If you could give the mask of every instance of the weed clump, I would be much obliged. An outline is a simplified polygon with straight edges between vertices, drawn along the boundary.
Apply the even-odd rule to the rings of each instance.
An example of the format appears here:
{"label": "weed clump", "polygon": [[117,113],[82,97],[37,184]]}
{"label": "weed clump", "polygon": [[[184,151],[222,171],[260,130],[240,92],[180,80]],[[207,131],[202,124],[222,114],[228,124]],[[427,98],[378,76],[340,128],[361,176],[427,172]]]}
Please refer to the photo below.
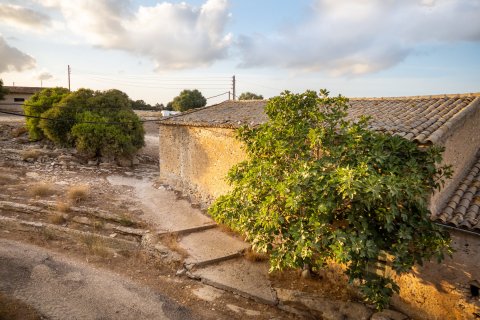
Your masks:
{"label": "weed clump", "polygon": [[28,159],[34,159],[34,160],[41,156],[42,153],[41,150],[37,149],[26,149],[21,152],[21,156],[23,161],[25,161]]}
{"label": "weed clump", "polygon": [[88,185],[76,185],[69,188],[66,195],[68,200],[72,203],[78,203],[87,199],[90,194],[90,189]]}
{"label": "weed clump", "polygon": [[45,197],[50,196],[56,193],[56,191],[54,185],[50,183],[41,183],[34,185],[30,190],[30,192],[33,197]]}
{"label": "weed clump", "polygon": [[65,223],[66,221],[65,217],[64,215],[60,213],[56,213],[49,216],[48,220],[50,223],[60,225]]}

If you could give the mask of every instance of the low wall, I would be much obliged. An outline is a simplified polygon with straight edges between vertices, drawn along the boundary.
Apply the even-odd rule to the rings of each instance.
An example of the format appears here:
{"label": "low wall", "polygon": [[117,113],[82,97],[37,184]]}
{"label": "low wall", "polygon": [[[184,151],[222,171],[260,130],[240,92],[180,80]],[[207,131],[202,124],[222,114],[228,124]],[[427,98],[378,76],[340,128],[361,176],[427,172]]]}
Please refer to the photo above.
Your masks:
{"label": "low wall", "polygon": [[233,129],[166,125],[160,125],[160,181],[191,196],[201,203],[207,205],[214,199],[231,190],[225,178],[229,170],[232,166],[245,159],[245,154],[241,147],[241,143],[235,139],[235,133]]}

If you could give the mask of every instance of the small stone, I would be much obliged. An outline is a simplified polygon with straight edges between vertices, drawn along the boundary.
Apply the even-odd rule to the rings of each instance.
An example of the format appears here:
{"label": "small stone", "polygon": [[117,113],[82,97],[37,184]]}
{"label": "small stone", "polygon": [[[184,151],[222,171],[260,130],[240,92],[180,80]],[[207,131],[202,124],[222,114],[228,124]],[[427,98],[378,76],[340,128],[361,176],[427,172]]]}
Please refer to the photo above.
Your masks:
{"label": "small stone", "polygon": [[301,276],[302,278],[306,279],[310,279],[311,277],[311,273],[309,269],[306,269],[302,271]]}
{"label": "small stone", "polygon": [[371,320],[404,320],[408,319],[408,316],[400,312],[388,309],[376,313],[372,315]]}
{"label": "small stone", "polygon": [[117,236],[117,233],[113,233],[109,235],[109,237],[114,238]]}
{"label": "small stone", "polygon": [[176,276],[182,276],[186,274],[187,270],[184,268],[182,269],[181,269],[176,272]]}
{"label": "small stone", "polygon": [[132,160],[132,164],[135,165],[139,165],[140,163],[139,159],[136,157],[135,156]]}

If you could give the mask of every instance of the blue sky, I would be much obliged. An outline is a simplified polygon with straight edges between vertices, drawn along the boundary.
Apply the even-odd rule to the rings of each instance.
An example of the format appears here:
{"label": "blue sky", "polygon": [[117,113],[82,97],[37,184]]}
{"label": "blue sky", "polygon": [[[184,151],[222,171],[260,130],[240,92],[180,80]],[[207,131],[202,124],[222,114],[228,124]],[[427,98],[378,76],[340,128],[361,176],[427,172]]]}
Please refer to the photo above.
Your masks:
{"label": "blue sky", "polygon": [[168,1],[143,0],[0,0],[0,76],[6,85],[33,86],[67,86],[67,64],[72,68],[71,82],[73,90],[83,87],[101,90],[115,88],[125,91],[134,99],[142,99],[150,103],[167,103],[183,89],[197,88],[207,97],[221,95],[208,100],[210,104],[227,98],[226,92],[231,90],[231,76],[236,75],[238,93],[252,91],[268,98],[286,90],[301,92],[307,89],[327,88],[333,93],[352,97],[395,96],[480,92],[480,0],[212,0]]}

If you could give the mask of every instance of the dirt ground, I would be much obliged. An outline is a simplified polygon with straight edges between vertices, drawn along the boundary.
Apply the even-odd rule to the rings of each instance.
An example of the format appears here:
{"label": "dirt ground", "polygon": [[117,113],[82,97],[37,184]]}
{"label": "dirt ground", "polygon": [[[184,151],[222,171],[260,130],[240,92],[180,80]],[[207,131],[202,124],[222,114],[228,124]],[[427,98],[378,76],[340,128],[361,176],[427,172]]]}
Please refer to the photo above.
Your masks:
{"label": "dirt ground", "polygon": [[[138,155],[139,164],[134,167],[119,167],[113,164],[84,159],[72,149],[59,149],[50,144],[29,142],[22,119],[5,117],[0,119],[0,238],[26,243],[49,250],[73,262],[79,261],[95,268],[106,270],[138,285],[162,294],[188,310],[198,319],[242,319],[253,316],[259,319],[293,319],[297,317],[274,307],[258,303],[231,293],[211,288],[197,281],[175,275],[181,267],[182,252],[178,252],[175,236],[162,240],[163,250],[155,250],[141,244],[142,237],[152,229],[148,221],[142,219],[143,213],[137,200],[126,187],[111,185],[106,178],[113,175],[138,178],[153,177],[158,173],[158,161],[154,156],[154,145],[145,153]],[[15,290],[5,291],[0,290],[0,319],[49,319],[47,314],[15,295]],[[151,141],[155,141],[155,127],[152,123],[149,132]]]}

